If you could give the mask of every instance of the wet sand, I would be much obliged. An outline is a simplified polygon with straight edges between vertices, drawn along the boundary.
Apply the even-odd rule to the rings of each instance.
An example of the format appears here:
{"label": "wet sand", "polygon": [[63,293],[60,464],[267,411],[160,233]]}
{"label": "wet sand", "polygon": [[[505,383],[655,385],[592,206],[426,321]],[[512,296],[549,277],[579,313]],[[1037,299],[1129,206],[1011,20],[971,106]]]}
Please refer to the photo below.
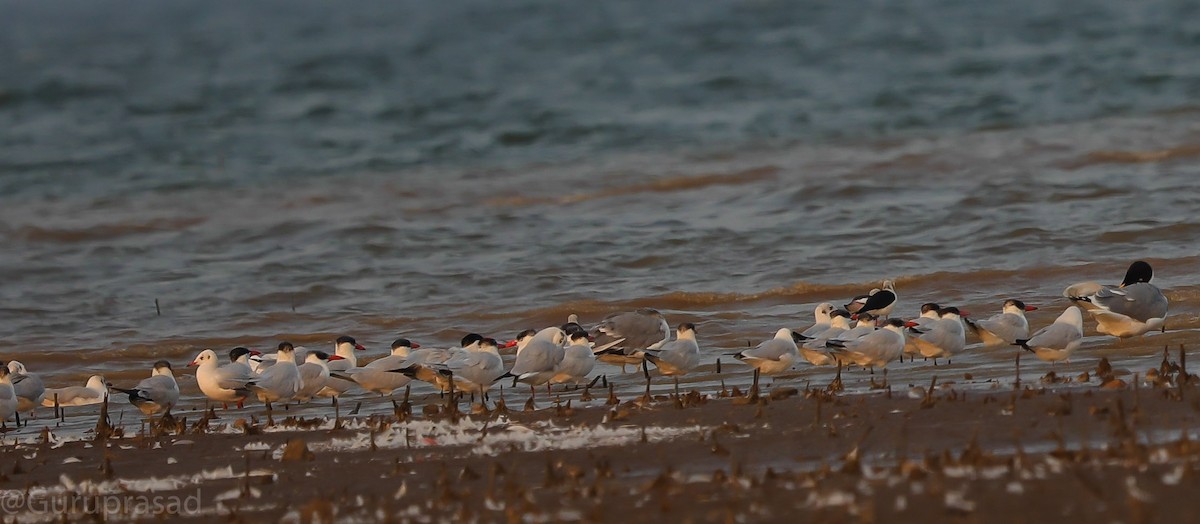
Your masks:
{"label": "wet sand", "polygon": [[184,511],[189,516],[221,521],[304,520],[316,517],[344,520],[469,521],[774,521],[804,519],[833,522],[937,520],[1035,522],[1050,520],[1143,522],[1200,519],[1200,505],[1187,498],[1200,481],[1200,379],[1181,370],[1177,353],[1153,370],[1112,370],[1102,364],[1080,376],[1056,377],[986,390],[956,387],[949,379],[928,387],[891,386],[868,393],[838,394],[836,385],[764,387],[757,396],[741,388],[613,398],[603,389],[557,394],[559,404],[544,400],[533,412],[521,409],[526,396],[507,393],[506,406],[487,413],[454,413],[438,398],[417,405],[398,403],[391,413],[363,416],[298,418],[278,409],[269,420],[257,409],[214,412],[216,419],[197,421],[196,413],[178,417],[176,426],[143,433],[129,426],[109,437],[12,434],[5,438],[0,482],[6,514],[24,522],[58,518],[12,506],[11,499],[75,495],[198,497],[198,511]]}

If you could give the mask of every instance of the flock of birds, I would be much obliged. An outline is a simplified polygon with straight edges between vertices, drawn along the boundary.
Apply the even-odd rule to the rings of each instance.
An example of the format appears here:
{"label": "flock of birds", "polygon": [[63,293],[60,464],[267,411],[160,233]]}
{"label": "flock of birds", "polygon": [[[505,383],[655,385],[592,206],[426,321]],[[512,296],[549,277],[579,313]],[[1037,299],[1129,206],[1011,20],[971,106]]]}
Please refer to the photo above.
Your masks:
{"label": "flock of birds", "polygon": [[[572,314],[565,325],[524,331],[506,344],[475,334],[466,335],[458,348],[425,348],[404,338],[393,341],[390,354],[359,367],[356,353],[365,349],[350,336],[337,338],[333,354],[302,349],[282,341],[272,356],[242,347],[232,349],[225,364],[212,349],[204,349],[192,362],[200,391],[210,400],[242,407],[245,400],[254,396],[270,410],[272,403],[338,396],[355,387],[386,396],[416,380],[428,382],[444,392],[479,394],[484,403],[492,385],[507,379],[530,385],[531,403],[539,385],[587,383],[597,361],[624,367],[641,365],[649,382],[648,365],[656,366],[661,375],[673,377],[678,392],[678,378],[700,366],[701,354],[693,323],[679,323],[672,340],[670,327],[663,315],[650,308],[609,315],[587,331]],[[826,302],[815,306],[813,326],[803,330],[780,328],[772,339],[730,355],[753,368],[756,385],[759,374],[778,375],[803,360],[815,366],[859,366],[874,371],[906,356],[948,360],[965,348],[967,330],[977,335],[985,346],[1015,345],[1034,353],[1042,360],[1053,362],[1067,359],[1083,338],[1083,310],[1097,320],[1099,333],[1125,338],[1162,328],[1169,301],[1150,281],[1154,273],[1148,263],[1139,260],[1130,266],[1121,284],[1113,286],[1089,282],[1072,285],[1063,292],[1072,303],[1053,323],[1031,334],[1025,312],[1037,309],[1016,299],[1005,300],[1000,313],[983,320],[971,320],[965,310],[925,303],[918,317],[909,321],[889,317],[899,299],[892,281],[852,300],[841,310]],[[40,406],[56,408],[101,403],[109,396],[109,385],[101,375],[91,376],[85,385],[47,389],[40,378],[15,359],[0,367],[0,423]],[[155,361],[150,377],[129,388],[112,387],[148,416],[169,413],[181,396],[170,362]],[[500,350],[515,348],[515,361],[507,367]]]}

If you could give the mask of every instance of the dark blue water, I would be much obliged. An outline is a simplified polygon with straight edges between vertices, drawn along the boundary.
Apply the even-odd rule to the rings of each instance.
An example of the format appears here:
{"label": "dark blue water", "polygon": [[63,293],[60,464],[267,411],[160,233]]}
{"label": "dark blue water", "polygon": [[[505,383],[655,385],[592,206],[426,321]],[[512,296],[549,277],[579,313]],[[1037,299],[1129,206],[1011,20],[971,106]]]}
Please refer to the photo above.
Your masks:
{"label": "dark blue water", "polygon": [[1001,2],[984,4],[930,0],[910,2],[481,2],[136,2],[0,3],[0,190],[5,195],[113,194],[355,172],[406,174],[415,168],[444,164],[489,169],[576,160],[634,150],[737,150],[751,146],[834,140],[860,141],[1074,120],[1186,107],[1200,95],[1200,6],[1185,2]]}
{"label": "dark blue water", "polygon": [[0,0],[0,346],[36,371],[57,360],[73,378],[97,369],[131,370],[158,357],[189,358],[204,346],[273,345],[281,336],[317,346],[347,332],[368,343],[374,357],[400,334],[428,344],[456,342],[468,329],[502,337],[579,312],[586,324],[616,310],[647,305],[698,325],[706,352],[739,346],[809,317],[814,302],[841,300],[898,277],[905,315],[927,299],[988,312],[1012,295],[1047,304],[1042,324],[1057,315],[1057,294],[1070,281],[1116,279],[1132,258],[1153,259],[1180,312],[1194,310],[1200,199],[1194,189],[1200,145],[1200,5],[1180,2],[722,2],[285,2],[115,1],[50,3]]}

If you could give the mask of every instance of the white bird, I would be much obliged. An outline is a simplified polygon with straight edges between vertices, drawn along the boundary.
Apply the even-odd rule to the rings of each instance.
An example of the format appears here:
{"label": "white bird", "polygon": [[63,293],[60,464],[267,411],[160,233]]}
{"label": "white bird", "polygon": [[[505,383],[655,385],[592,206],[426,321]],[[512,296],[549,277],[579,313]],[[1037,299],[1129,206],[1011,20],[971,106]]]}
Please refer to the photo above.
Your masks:
{"label": "white bird", "polygon": [[657,310],[650,308],[641,308],[634,311],[611,314],[604,318],[589,332],[596,345],[595,353],[599,361],[620,366],[625,372],[625,366],[630,364],[637,365],[642,363],[644,350],[658,348],[671,340],[671,329],[664,316]]}
{"label": "white bird", "polygon": [[596,357],[592,350],[588,334],[582,331],[578,331],[568,336],[569,344],[564,350],[563,360],[555,368],[555,373],[550,380],[550,384],[562,384],[567,383],[578,384],[586,381],[586,376],[593,371],[596,361]]}
{"label": "white bird", "polygon": [[861,310],[869,297],[879,292],[880,288],[874,288],[867,293],[853,297],[848,303],[844,305],[844,309],[848,311],[852,315]]}
{"label": "white bird", "polygon": [[42,404],[46,389],[42,380],[37,374],[30,373],[21,362],[13,360],[8,362],[7,368],[18,399],[18,411],[31,411]]}
{"label": "white bird", "polygon": [[897,319],[889,319],[883,327],[857,339],[849,340],[831,340],[827,342],[833,354],[842,361],[849,361],[869,369],[873,373],[875,368],[884,368],[892,361],[897,359],[902,355],[906,339],[903,331],[904,327],[912,327],[917,324]]}
{"label": "white bird", "polygon": [[985,347],[1012,345],[1019,339],[1025,339],[1029,337],[1029,323],[1024,313],[1037,310],[1037,307],[1028,305],[1018,299],[1009,299],[1004,302],[1001,312],[986,319],[975,321],[968,318],[964,319],[967,325],[980,339]]}
{"label": "white bird", "polygon": [[893,280],[884,280],[882,289],[869,295],[863,304],[854,314],[852,319],[863,314],[869,314],[873,316],[887,318],[899,299],[895,291],[895,286]]}
{"label": "white bird", "polygon": [[1091,281],[1073,285],[1064,290],[1064,295],[1077,305],[1086,309],[1098,323],[1097,332],[1123,338],[1138,336],[1163,327],[1170,303],[1159,288],[1149,282],[1154,274],[1151,266],[1143,261],[1137,261],[1130,265],[1120,286],[1103,286]]}
{"label": "white bird", "polygon": [[799,355],[796,343],[801,339],[792,329],[782,328],[776,332],[774,338],[764,341],[755,347],[731,354],[737,359],[754,368],[754,382],[751,389],[757,389],[759,374],[775,375],[790,370]]}
{"label": "white bird", "polygon": [[[339,359],[331,359],[326,363],[328,370],[340,372],[357,367],[357,352],[367,349],[357,342],[352,336],[340,336],[335,342],[335,354]],[[324,387],[319,390],[317,395],[323,397],[338,397],[355,385],[355,381],[338,378],[327,378],[324,382]]]}
{"label": "white bird", "polygon": [[322,351],[312,351],[307,354],[304,363],[299,365],[298,369],[303,385],[293,398],[299,402],[306,402],[312,399],[331,380],[330,371],[327,362],[335,362],[344,358],[339,355],[330,355]]}
{"label": "white bird", "polygon": [[236,402],[238,408],[243,407],[243,402],[250,392],[246,387],[248,383],[258,378],[248,364],[242,361],[250,356],[252,352],[240,346],[231,351],[230,356],[231,362],[223,366],[219,365],[217,354],[211,349],[204,350],[190,363],[188,367],[197,367],[196,374],[197,384],[202,393],[209,399],[223,403]]}
{"label": "white bird", "polygon": [[333,373],[350,377],[361,387],[365,390],[383,395],[389,395],[394,391],[404,387],[410,383],[412,379],[405,375],[391,371],[403,367],[413,349],[419,349],[421,345],[404,338],[393,341],[389,355],[373,361],[364,366]]}
{"label": "white bird", "polygon": [[147,416],[161,412],[168,415],[178,401],[180,393],[170,363],[164,360],[155,362],[150,377],[142,380],[133,388],[113,388],[128,395],[130,402]]}
{"label": "white bird", "polygon": [[529,384],[531,389],[531,402],[533,402],[535,386],[547,383],[555,374],[555,370],[564,357],[564,348],[562,344],[565,339],[565,333],[560,327],[550,327],[541,330],[527,342],[518,354],[511,370],[500,378],[512,376],[515,382],[523,382]]}
{"label": "white bird", "polygon": [[814,310],[814,324],[800,333],[800,336],[806,339],[810,339],[814,338],[820,333],[828,329],[831,325],[832,320],[831,316],[835,309],[833,305],[829,303],[819,303]]}
{"label": "white bird", "polygon": [[1052,324],[1037,331],[1028,339],[1019,339],[1014,343],[1033,353],[1041,360],[1053,362],[1069,359],[1071,353],[1081,345],[1083,336],[1082,315],[1080,308],[1071,305]]}
{"label": "white bird", "polygon": [[939,319],[922,323],[913,323],[919,325],[909,328],[921,333],[915,337],[908,337],[908,340],[916,346],[921,355],[927,358],[933,358],[936,366],[938,358],[948,359],[964,350],[966,343],[965,330],[961,319],[969,313],[961,312],[957,307],[946,307],[938,309]]}
{"label": "white bird", "polygon": [[441,366],[437,366],[439,371],[453,379],[456,390],[471,393],[478,393],[486,400],[486,395],[492,384],[505,374],[504,363],[499,353],[496,340],[491,338],[483,338],[476,343],[470,344],[462,351],[457,352]]}
{"label": "white bird", "polygon": [[[919,332],[924,332],[940,319],[939,311],[940,307],[937,303],[926,303],[921,306],[921,313],[919,317],[912,320],[916,325],[913,329]],[[917,337],[908,337],[904,349],[903,354],[910,355],[910,358],[920,353],[918,346]]]}
{"label": "white bird", "polygon": [[461,340],[459,348],[424,348],[410,352],[408,358],[392,371],[432,384],[442,391],[448,391],[452,383],[449,374],[443,373],[445,363],[455,358],[464,356],[479,348],[484,337],[475,333],[470,333]]}
{"label": "white bird", "polygon": [[828,340],[838,338],[851,329],[850,322],[850,313],[845,310],[835,310],[831,316],[831,324],[829,328],[819,333],[814,337],[805,341],[799,348],[800,355],[812,365],[820,366],[836,364],[836,360],[829,355],[825,347]]}
{"label": "white bird", "polygon": [[102,375],[93,375],[88,380],[85,386],[72,386],[61,388],[47,388],[42,403],[46,407],[54,407],[56,399],[59,407],[72,406],[79,406],[102,403],[108,394],[107,383]]}
{"label": "white bird", "polygon": [[8,367],[0,366],[0,427],[7,429],[6,421],[18,413],[18,407],[19,401],[10,377]]}
{"label": "white bird", "polygon": [[254,392],[261,402],[265,403],[269,412],[272,408],[272,403],[291,400],[303,388],[303,382],[295,361],[295,348],[290,342],[281,342],[278,346],[275,364],[268,367],[252,382],[247,384],[247,388]]}
{"label": "white bird", "polygon": [[662,375],[674,377],[676,394],[678,396],[678,377],[686,374],[698,367],[700,360],[700,352],[694,324],[685,322],[678,326],[676,332],[676,339],[663,345],[657,350],[648,350],[645,355],[646,360],[655,365]]}

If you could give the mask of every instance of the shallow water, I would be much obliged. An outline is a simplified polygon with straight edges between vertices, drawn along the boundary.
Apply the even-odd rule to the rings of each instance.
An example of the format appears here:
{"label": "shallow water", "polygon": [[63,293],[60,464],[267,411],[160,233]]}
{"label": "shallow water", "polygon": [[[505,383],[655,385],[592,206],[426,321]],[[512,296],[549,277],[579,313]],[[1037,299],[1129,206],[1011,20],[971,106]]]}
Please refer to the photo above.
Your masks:
{"label": "shallow water", "polygon": [[[1194,190],[1200,134],[1195,107],[1200,23],[1190,7],[1096,2],[1056,10],[1034,2],[970,8],[937,0],[892,7],[864,2],[830,5],[620,2],[572,7],[547,2],[356,5],[174,2],[150,5],[118,1],[55,8],[4,2],[0,31],[0,254],[0,355],[22,360],[54,387],[101,371],[118,383],[134,381],[159,357],[182,366],[204,347],[272,347],[280,338],[320,348],[341,334],[355,335],[377,357],[400,335],[427,345],[451,345],[469,330],[504,339],[524,328],[560,323],[572,312],[589,324],[612,312],[645,306],[661,309],[672,323],[694,321],[708,359],[769,337],[780,326],[805,326],[816,302],[840,303],[888,278],[897,279],[903,316],[930,300],[989,316],[1010,296],[1043,307],[1030,317],[1035,328],[1050,322],[1066,304],[1060,290],[1078,280],[1118,281],[1131,259],[1146,258],[1173,303],[1168,333],[1119,344],[1106,337],[1090,338],[1070,369],[1077,374],[1103,355],[1134,371],[1154,366],[1163,346],[1191,343],[1196,317],[1200,194]],[[1012,375],[1012,351],[970,353],[947,367],[897,365],[890,378],[899,385],[971,372],[980,385]],[[794,383],[827,384],[833,372],[800,370]],[[721,377],[703,373],[686,381],[716,391]],[[725,361],[729,384],[746,382],[745,368]],[[641,388],[638,374],[615,380],[629,393]],[[258,27],[246,20],[269,13],[278,16]],[[1031,363],[1026,381],[1048,370]]]}

